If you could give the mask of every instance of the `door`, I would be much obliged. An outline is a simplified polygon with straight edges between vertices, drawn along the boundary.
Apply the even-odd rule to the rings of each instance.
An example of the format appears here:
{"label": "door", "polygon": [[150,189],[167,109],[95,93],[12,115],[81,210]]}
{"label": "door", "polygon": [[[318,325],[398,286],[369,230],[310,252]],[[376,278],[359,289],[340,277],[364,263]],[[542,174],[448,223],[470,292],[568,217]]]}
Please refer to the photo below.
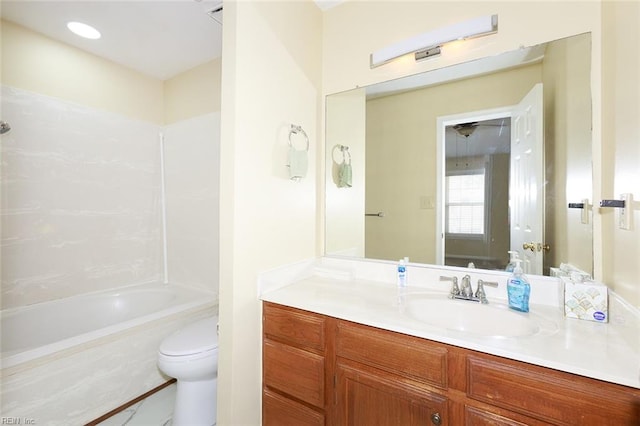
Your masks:
{"label": "door", "polygon": [[531,90],[514,109],[512,118],[510,199],[511,243],[511,250],[517,251],[523,261],[522,266],[525,273],[542,275],[544,244],[543,238],[544,234],[543,218],[544,214],[544,170],[543,97],[543,86],[539,82]]}
{"label": "door", "polygon": [[346,426],[372,425],[379,426],[398,426],[447,425],[447,401],[446,397],[436,394],[417,384],[409,384],[406,380],[385,372],[379,371],[363,366],[359,368],[356,364],[345,361],[338,361],[336,370],[337,374],[337,425]]}

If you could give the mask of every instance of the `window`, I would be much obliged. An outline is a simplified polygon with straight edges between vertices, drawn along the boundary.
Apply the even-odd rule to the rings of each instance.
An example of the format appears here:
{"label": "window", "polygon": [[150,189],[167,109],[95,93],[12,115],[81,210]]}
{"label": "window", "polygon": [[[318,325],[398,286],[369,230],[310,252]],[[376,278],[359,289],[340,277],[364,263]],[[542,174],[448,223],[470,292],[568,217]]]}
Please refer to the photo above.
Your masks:
{"label": "window", "polygon": [[479,237],[484,236],[485,230],[485,170],[473,170],[463,174],[453,174],[446,177],[446,233],[451,234],[462,234]]}

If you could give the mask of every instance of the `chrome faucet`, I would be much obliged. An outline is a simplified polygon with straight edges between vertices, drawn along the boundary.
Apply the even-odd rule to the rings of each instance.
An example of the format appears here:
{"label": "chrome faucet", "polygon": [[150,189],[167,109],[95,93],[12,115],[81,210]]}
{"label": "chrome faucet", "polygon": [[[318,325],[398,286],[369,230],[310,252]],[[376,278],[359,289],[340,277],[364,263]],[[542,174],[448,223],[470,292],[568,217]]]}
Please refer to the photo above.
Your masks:
{"label": "chrome faucet", "polygon": [[440,276],[440,281],[451,281],[452,285],[450,290],[449,297],[451,299],[453,299],[460,294],[460,292],[457,281],[457,277],[453,276],[453,277]]}
{"label": "chrome faucet", "polygon": [[475,295],[471,283],[471,277],[467,274],[462,278],[460,287],[458,288],[457,277],[453,276],[453,277],[440,276],[440,281],[452,281],[452,286],[449,293],[449,299],[465,300],[477,302],[484,304],[488,304],[488,302],[484,288],[485,285],[497,288],[499,283],[495,282],[490,282],[479,279]]}
{"label": "chrome faucet", "polygon": [[476,291],[474,297],[478,300],[483,304],[488,304],[488,302],[484,289],[484,285],[487,285],[495,288],[499,287],[497,282],[490,282],[484,281],[480,279],[479,278]]}
{"label": "chrome faucet", "polygon": [[460,291],[460,295],[464,298],[467,299],[471,299],[473,296],[473,290],[471,284],[471,279],[470,275],[466,274],[462,279]]}

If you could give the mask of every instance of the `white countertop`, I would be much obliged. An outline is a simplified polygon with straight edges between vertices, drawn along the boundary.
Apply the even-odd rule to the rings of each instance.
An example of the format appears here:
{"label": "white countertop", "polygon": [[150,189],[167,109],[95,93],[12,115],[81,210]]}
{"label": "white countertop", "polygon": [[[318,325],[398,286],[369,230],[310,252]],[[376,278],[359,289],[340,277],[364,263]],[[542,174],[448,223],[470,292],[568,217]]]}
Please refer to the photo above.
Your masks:
{"label": "white countertop", "polygon": [[[550,329],[531,336],[517,337],[485,337],[429,325],[411,318],[404,312],[402,299],[395,284],[361,279],[338,279],[319,276],[308,276],[283,286],[263,292],[260,299],[333,317],[508,358],[640,389],[640,330],[635,312],[625,311],[627,307],[610,297],[610,323],[601,323],[565,318],[558,306],[530,304],[530,313],[520,315],[533,315],[555,325]],[[404,291],[405,301],[418,294],[429,294],[447,299],[447,292],[409,285]],[[500,304],[504,301],[489,297],[490,303]]]}

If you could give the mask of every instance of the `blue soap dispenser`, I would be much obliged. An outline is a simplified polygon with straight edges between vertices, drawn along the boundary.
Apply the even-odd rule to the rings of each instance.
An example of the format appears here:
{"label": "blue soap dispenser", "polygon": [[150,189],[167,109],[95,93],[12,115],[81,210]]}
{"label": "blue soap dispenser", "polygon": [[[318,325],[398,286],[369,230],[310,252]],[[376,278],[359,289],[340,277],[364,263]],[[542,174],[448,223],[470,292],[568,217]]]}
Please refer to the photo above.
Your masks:
{"label": "blue soap dispenser", "polygon": [[509,308],[522,312],[529,312],[529,307],[530,285],[524,274],[520,264],[523,260],[515,258],[513,261],[515,265],[512,275],[509,277],[507,285],[508,299]]}

